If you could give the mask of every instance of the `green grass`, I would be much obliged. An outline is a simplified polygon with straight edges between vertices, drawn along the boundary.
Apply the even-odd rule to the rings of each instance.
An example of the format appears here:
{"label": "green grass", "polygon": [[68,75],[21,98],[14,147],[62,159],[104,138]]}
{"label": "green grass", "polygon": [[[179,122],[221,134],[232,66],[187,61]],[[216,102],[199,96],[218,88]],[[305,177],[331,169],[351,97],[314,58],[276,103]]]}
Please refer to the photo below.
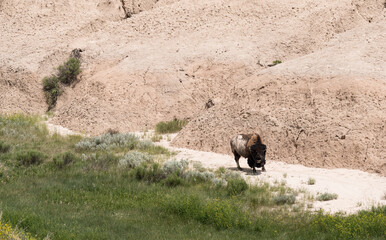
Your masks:
{"label": "green grass", "polygon": [[174,119],[174,120],[166,122],[160,122],[156,125],[155,130],[155,132],[159,134],[174,133],[179,131],[188,123],[187,120],[182,120]]}
{"label": "green grass", "polygon": [[[381,207],[351,215],[333,215],[322,212],[314,214],[303,210],[291,211],[287,204],[281,205],[275,201],[275,196],[295,196],[293,190],[280,183],[273,185],[262,183],[251,186],[240,180],[235,173],[222,168],[213,173],[199,167],[193,172],[187,168],[185,161],[168,161],[162,164],[157,160],[170,156],[165,149],[157,149],[150,143],[126,136],[104,137],[85,139],[79,136],[70,137],[50,136],[38,117],[28,117],[21,115],[0,116],[0,141],[10,144],[11,148],[5,153],[0,154],[0,211],[5,222],[24,230],[39,239],[49,236],[50,239],[242,239],[381,239],[385,236],[386,214],[386,207]],[[17,152],[30,151],[40,151],[47,157],[38,165],[17,165]],[[220,184],[216,185],[214,180],[228,182],[229,186]],[[117,145],[116,139],[127,140]],[[78,142],[83,142],[84,148],[79,148]],[[95,147],[104,144],[100,149]]]}

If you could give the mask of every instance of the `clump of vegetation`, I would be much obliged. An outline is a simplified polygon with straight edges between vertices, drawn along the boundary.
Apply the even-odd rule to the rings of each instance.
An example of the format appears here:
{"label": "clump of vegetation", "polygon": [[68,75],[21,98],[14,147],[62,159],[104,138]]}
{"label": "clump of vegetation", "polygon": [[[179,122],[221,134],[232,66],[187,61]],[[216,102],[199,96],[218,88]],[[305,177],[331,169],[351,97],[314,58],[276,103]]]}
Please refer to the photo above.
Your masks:
{"label": "clump of vegetation", "polygon": [[165,174],[158,163],[153,163],[149,166],[140,166],[134,169],[134,174],[137,180],[144,180],[151,183],[155,183],[159,182],[165,178]]}
{"label": "clump of vegetation", "polygon": [[316,181],[314,178],[309,178],[307,182],[308,185],[314,185]]}
{"label": "clump of vegetation", "polygon": [[214,173],[207,171],[202,171],[194,170],[192,171],[188,171],[186,174],[186,179],[191,182],[208,182],[215,178],[215,177]]}
{"label": "clump of vegetation", "polygon": [[338,198],[338,195],[334,193],[324,193],[320,195],[317,198],[318,201],[326,201],[333,200]]}
{"label": "clump of vegetation", "polygon": [[179,185],[183,184],[184,180],[181,176],[179,176],[176,174],[172,174],[168,175],[164,181],[165,185],[171,187],[175,187]]}
{"label": "clump of vegetation", "polygon": [[179,131],[189,122],[186,120],[182,120],[174,119],[174,120],[166,122],[160,122],[156,125],[155,130],[155,132],[159,134],[174,133]]}
{"label": "clump of vegetation", "polygon": [[162,135],[156,134],[154,134],[151,139],[152,142],[160,142],[162,139]]}
{"label": "clump of vegetation", "polygon": [[39,151],[33,150],[27,150],[29,151],[25,151],[17,153],[16,158],[20,166],[21,165],[26,166],[37,165],[41,164],[47,156],[43,153]]}
{"label": "clump of vegetation", "polygon": [[122,167],[134,168],[144,164],[149,163],[153,161],[153,158],[147,153],[143,153],[135,151],[133,151],[124,155],[119,161],[119,166]]}
{"label": "clump of vegetation", "polygon": [[189,164],[188,160],[183,159],[181,160],[170,160],[164,163],[163,168],[163,172],[164,170],[165,174],[175,174],[179,176],[181,176],[183,173],[187,168]]}
{"label": "clump of vegetation", "polygon": [[75,58],[70,58],[68,61],[58,67],[58,72],[56,75],[52,75],[48,77],[43,78],[43,89],[48,107],[48,111],[52,109],[56,104],[58,97],[62,94],[63,90],[61,88],[59,83],[66,84],[64,85],[69,85],[74,82],[81,71],[80,66],[80,60]]}
{"label": "clump of vegetation", "polygon": [[56,167],[60,169],[61,169],[78,160],[78,157],[73,153],[68,151],[63,153],[55,155],[53,158],[53,162]]}
{"label": "clump of vegetation", "polygon": [[112,169],[114,169],[119,163],[119,157],[114,154],[115,153],[109,152],[102,152],[98,151],[89,155],[83,155],[83,161],[84,159],[86,166],[85,164],[84,169],[87,171],[92,171],[96,172],[101,171],[106,171]]}
{"label": "clump of vegetation", "polygon": [[140,141],[138,137],[133,134],[129,133],[121,134],[113,134],[107,133],[100,136],[88,138],[86,138],[75,145],[76,150],[89,151],[102,150],[125,149],[130,150],[134,149],[138,145]]}
{"label": "clump of vegetation", "polygon": [[282,194],[284,195],[279,195],[275,197],[274,198],[273,200],[275,204],[279,205],[288,204],[294,204],[296,200],[296,197],[292,194]]}
{"label": "clump of vegetation", "polygon": [[378,207],[372,207],[372,209],[365,211],[361,211],[356,214],[346,216],[343,214],[327,214],[322,211],[320,211],[317,215],[313,217],[313,221],[311,227],[313,227],[316,231],[331,237],[331,239],[384,239],[385,234],[386,218],[386,206],[380,206]]}
{"label": "clump of vegetation", "polygon": [[6,143],[7,142],[1,141],[0,142],[0,153],[5,153],[9,151],[11,147],[11,145]]}
{"label": "clump of vegetation", "polygon": [[229,179],[227,185],[226,190],[228,194],[228,195],[233,196],[238,195],[242,193],[247,190],[249,186],[243,178],[236,178],[232,179]]}
{"label": "clump of vegetation", "polygon": [[[23,231],[19,229],[15,228],[13,228],[11,224],[4,222],[0,219],[0,239],[8,240],[15,239],[32,240],[36,240],[29,234],[27,234]],[[1,218],[1,214],[0,216]]]}
{"label": "clump of vegetation", "polygon": [[268,65],[269,67],[273,67],[274,66],[282,63],[282,61],[280,60],[276,60],[272,62],[273,63]]}
{"label": "clump of vegetation", "polygon": [[70,58],[68,61],[58,67],[58,72],[57,77],[60,82],[64,84],[69,85],[74,82],[77,78],[78,74],[81,72],[80,65],[80,60],[76,58]]}
{"label": "clump of vegetation", "polygon": [[52,109],[56,104],[58,98],[62,93],[62,91],[59,85],[59,81],[57,77],[55,75],[51,75],[53,76],[43,78],[43,88],[46,100],[46,102],[48,105],[48,110]]}

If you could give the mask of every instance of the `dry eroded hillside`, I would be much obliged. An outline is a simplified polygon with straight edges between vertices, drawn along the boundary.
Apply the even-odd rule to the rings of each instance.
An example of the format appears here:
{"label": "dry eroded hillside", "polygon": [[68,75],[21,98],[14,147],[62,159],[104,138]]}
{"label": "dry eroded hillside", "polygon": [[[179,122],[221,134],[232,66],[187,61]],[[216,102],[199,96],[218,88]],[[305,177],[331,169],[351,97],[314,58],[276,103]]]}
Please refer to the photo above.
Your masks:
{"label": "dry eroded hillside", "polygon": [[[77,131],[98,134],[111,127],[123,131],[139,130],[153,127],[157,122],[175,117],[192,119],[189,124],[174,141],[174,145],[224,153],[228,152],[228,137],[238,132],[261,131],[269,147],[269,158],[288,162],[321,167],[339,167],[354,168],[386,174],[386,119],[386,35],[386,13],[384,0],[352,0],[315,2],[310,0],[282,0],[278,1],[232,0],[150,0],[136,1],[102,0],[62,1],[0,0],[0,99],[0,112],[13,112],[44,113],[46,107],[40,85],[42,77],[54,73],[54,68],[67,59],[72,49],[81,48],[83,69],[80,82],[65,91],[54,110],[54,122]],[[215,106],[207,110],[204,106],[208,99],[213,99]],[[274,67],[268,67],[275,59],[284,62]]]}

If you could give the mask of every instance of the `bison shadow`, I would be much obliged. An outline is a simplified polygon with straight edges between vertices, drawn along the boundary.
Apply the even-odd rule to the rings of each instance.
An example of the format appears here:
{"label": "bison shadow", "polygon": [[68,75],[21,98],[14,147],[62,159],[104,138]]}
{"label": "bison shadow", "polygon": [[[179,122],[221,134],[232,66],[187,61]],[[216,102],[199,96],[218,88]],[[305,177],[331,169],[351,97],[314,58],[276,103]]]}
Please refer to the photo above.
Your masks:
{"label": "bison shadow", "polygon": [[253,172],[252,168],[242,168],[242,170],[240,170],[236,167],[229,167],[231,168],[227,168],[230,170],[239,172],[239,171],[247,173],[245,174],[249,176],[255,176],[260,175],[262,174],[262,170],[257,169],[255,174],[254,172],[253,174]]}

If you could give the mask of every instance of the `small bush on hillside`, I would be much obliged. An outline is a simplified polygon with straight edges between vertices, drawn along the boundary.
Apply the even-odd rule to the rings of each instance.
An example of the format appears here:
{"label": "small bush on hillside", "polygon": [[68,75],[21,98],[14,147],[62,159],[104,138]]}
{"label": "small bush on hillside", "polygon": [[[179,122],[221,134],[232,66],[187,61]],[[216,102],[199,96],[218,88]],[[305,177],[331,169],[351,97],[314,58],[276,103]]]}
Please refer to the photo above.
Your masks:
{"label": "small bush on hillside", "polygon": [[46,100],[47,105],[48,103],[48,108],[49,110],[53,108],[56,104],[58,97],[59,96],[60,96],[62,92],[58,83],[59,80],[58,79],[55,75],[53,75],[49,77],[45,77],[43,80],[43,88]]}
{"label": "small bush on hillside", "polygon": [[273,64],[268,64],[269,67],[273,67],[274,66],[282,63],[282,61],[278,60],[276,60],[271,63]]}
{"label": "small bush on hillside", "polygon": [[53,162],[56,167],[60,169],[61,169],[73,162],[76,162],[78,159],[74,153],[70,152],[66,152],[64,153],[55,155],[53,158]]}
{"label": "small bush on hillside", "polygon": [[121,167],[125,167],[134,168],[139,166],[145,163],[149,163],[154,159],[149,155],[150,154],[133,151],[126,154],[119,160],[119,166]]}
{"label": "small bush on hillside", "polygon": [[273,200],[275,204],[279,205],[288,204],[294,204],[296,200],[296,197],[292,194],[286,194],[282,195],[275,196]]}
{"label": "small bush on hillside", "polygon": [[43,78],[43,89],[46,101],[48,105],[48,110],[51,110],[56,104],[58,97],[62,94],[62,90],[58,82],[68,85],[76,80],[79,73],[81,72],[80,67],[80,60],[74,58],[70,58],[67,62],[59,66],[57,75],[52,75],[48,77]]}
{"label": "small bush on hillside", "polygon": [[17,153],[16,158],[17,162],[18,160],[19,165],[28,166],[34,165],[38,165],[42,163],[46,157],[44,153],[37,151],[33,150],[30,150],[26,151]]}
{"label": "small bush on hillside", "polygon": [[0,153],[5,153],[9,151],[11,147],[12,146],[6,143],[7,142],[0,141]]}
{"label": "small bush on hillside", "polygon": [[318,201],[326,201],[333,200],[338,198],[338,195],[334,193],[330,194],[332,193],[324,193],[320,195],[317,198]]}
{"label": "small bush on hillside", "polygon": [[174,120],[167,122],[160,122],[156,125],[155,130],[155,132],[161,134],[170,133],[174,133],[179,131],[188,123],[187,120],[182,120],[174,119]]}
{"label": "small bush on hillside", "polygon": [[77,78],[78,74],[81,72],[80,67],[80,60],[75,58],[70,58],[67,62],[62,65],[61,64],[58,68],[58,80],[62,83],[68,85],[69,85],[74,82]]}
{"label": "small bush on hillside", "polygon": [[231,196],[238,195],[247,190],[249,186],[248,185],[244,179],[240,178],[235,178],[237,179],[232,179],[228,180],[228,183],[226,188],[227,194]]}

